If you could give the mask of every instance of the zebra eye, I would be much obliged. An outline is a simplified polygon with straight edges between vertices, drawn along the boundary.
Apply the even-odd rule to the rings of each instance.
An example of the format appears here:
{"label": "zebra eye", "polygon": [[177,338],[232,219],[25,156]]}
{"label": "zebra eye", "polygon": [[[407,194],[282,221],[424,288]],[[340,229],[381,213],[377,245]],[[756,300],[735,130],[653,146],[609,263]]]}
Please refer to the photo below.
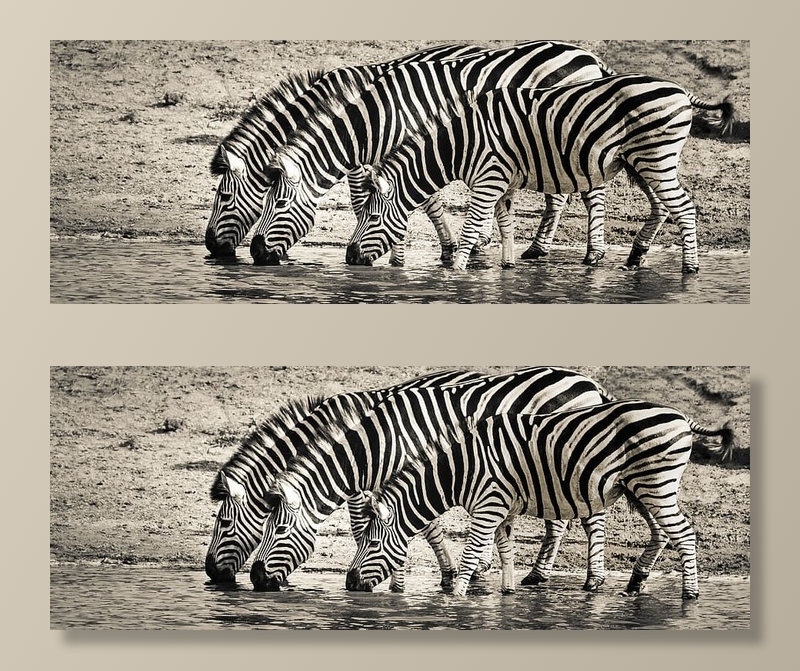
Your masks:
{"label": "zebra eye", "polygon": [[223,529],[227,529],[231,527],[233,524],[233,519],[229,518],[219,518],[219,521],[220,525]]}
{"label": "zebra eye", "polygon": [[369,547],[374,549],[379,548],[381,544],[381,540],[373,540],[369,542]]}
{"label": "zebra eye", "polygon": [[275,203],[275,207],[278,208],[282,209],[287,207],[288,205],[288,199],[283,198],[281,199],[277,199]]}
{"label": "zebra eye", "polygon": [[217,192],[219,200],[223,203],[226,204],[232,201],[234,196],[232,192],[219,191]]}
{"label": "zebra eye", "polygon": [[288,525],[278,525],[275,530],[277,534],[286,534],[288,530]]}
{"label": "zebra eye", "polygon": [[376,214],[369,214],[368,219],[369,223],[378,223],[380,219],[380,215]]}

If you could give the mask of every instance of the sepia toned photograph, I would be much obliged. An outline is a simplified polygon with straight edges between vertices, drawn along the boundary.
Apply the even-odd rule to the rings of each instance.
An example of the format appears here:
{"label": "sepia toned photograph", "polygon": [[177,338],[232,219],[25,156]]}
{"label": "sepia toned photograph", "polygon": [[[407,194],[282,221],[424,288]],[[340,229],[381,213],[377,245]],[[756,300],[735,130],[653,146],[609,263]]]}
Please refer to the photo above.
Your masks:
{"label": "sepia toned photograph", "polygon": [[276,40],[254,41],[50,41],[50,303],[413,303],[528,304],[691,303],[746,304],[750,302],[750,42],[746,40]]}
{"label": "sepia toned photograph", "polygon": [[50,629],[67,631],[132,629],[425,630],[746,630],[750,628],[750,368],[745,366],[273,366],[269,367],[59,366],[50,368]]}

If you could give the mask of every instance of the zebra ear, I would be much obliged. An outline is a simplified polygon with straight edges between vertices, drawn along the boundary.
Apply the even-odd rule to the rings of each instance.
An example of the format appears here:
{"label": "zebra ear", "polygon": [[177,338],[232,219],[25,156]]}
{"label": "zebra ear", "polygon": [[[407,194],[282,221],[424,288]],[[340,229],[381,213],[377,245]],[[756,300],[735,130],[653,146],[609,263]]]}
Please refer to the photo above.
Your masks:
{"label": "zebra ear", "polygon": [[224,471],[220,471],[220,481],[222,485],[236,502],[243,504],[246,500],[246,490],[243,485],[225,474]]}
{"label": "zebra ear", "polygon": [[283,481],[279,486],[285,502],[288,507],[292,510],[296,510],[300,508],[301,502],[301,497],[299,491],[289,484]]}
{"label": "zebra ear", "polygon": [[373,181],[378,191],[382,196],[386,197],[390,195],[393,190],[391,183],[383,177],[379,175],[375,175]]}
{"label": "zebra ear", "polygon": [[244,178],[246,174],[246,163],[242,158],[227,150],[224,145],[220,145],[220,156],[228,167],[237,177]]}
{"label": "zebra ear", "polygon": [[301,171],[299,165],[287,157],[285,156],[279,156],[278,160],[287,179],[291,183],[299,183],[301,176]]}
{"label": "zebra ear", "polygon": [[375,510],[380,521],[384,523],[389,523],[393,517],[393,513],[391,509],[383,503],[379,501],[375,503]]}

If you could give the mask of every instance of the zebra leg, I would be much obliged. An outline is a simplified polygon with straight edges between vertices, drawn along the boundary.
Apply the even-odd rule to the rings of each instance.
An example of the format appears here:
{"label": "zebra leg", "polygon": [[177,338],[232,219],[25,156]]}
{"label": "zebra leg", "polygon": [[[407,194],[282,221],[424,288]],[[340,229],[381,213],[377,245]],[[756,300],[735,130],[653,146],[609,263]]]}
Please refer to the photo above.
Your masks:
{"label": "zebra leg", "polygon": [[600,512],[580,520],[588,540],[588,557],[587,578],[583,587],[584,591],[597,592],[605,581],[604,555],[605,533],[605,526],[606,518],[604,512]]}
{"label": "zebra leg", "polygon": [[696,555],[696,536],[695,532],[679,508],[676,500],[670,505],[653,505],[651,511],[657,523],[665,532],[673,546],[679,553],[682,565],[682,598],[686,600],[694,600],[699,598],[699,592]]}
{"label": "zebra leg", "polygon": [[682,273],[693,274],[699,272],[699,264],[696,233],[696,207],[686,192],[680,184],[675,173],[672,179],[651,184],[657,195],[669,212],[672,220],[678,225],[682,240]]}
{"label": "zebra leg", "polygon": [[507,204],[505,197],[496,203],[495,214],[500,232],[501,242],[501,268],[511,268],[515,266],[514,240],[514,226],[512,218],[510,216],[510,200]]}
{"label": "zebra leg", "polygon": [[629,171],[630,178],[642,189],[650,204],[651,211],[645,223],[635,237],[626,264],[626,268],[634,270],[640,268],[644,263],[646,255],[655,237],[662,227],[668,212],[654,191],[646,181],[637,174]]}
{"label": "zebra leg", "polygon": [[501,594],[511,594],[515,592],[514,561],[514,549],[513,542],[511,538],[511,524],[505,522],[499,526],[495,534],[495,542],[497,546],[500,559],[501,569]]}
{"label": "zebra leg", "polygon": [[441,573],[441,587],[446,590],[452,589],[457,570],[444,542],[444,533],[442,528],[438,521],[432,521],[421,533],[422,537],[427,541],[434,552],[438,561]]}
{"label": "zebra leg", "polygon": [[582,192],[581,197],[588,213],[588,233],[587,252],[582,264],[596,267],[605,254],[604,229],[606,188],[602,185],[587,192]]}
{"label": "zebra leg", "polygon": [[434,225],[439,239],[442,250],[440,260],[447,266],[452,265],[453,261],[453,257],[457,247],[456,238],[445,216],[444,206],[442,200],[437,193],[435,194],[422,204],[422,209]]}
{"label": "zebra leg", "polygon": [[566,205],[568,198],[568,194],[545,194],[545,210],[534,240],[526,251],[521,254],[523,259],[534,259],[545,256],[549,253],[563,210]]}
{"label": "zebra leg", "polygon": [[493,515],[484,513],[483,515],[473,513],[473,518],[465,547],[462,553],[458,571],[453,590],[454,596],[464,596],[472,575],[477,567],[480,557],[485,554],[487,546],[491,547],[497,529],[507,516],[505,514],[499,519]]}
{"label": "zebra leg", "polygon": [[396,243],[392,244],[390,253],[389,264],[395,267],[403,267],[405,263],[405,240],[401,240]]}
{"label": "zebra leg", "polygon": [[497,194],[497,187],[502,188],[502,194],[507,193],[507,184],[492,183],[491,185],[485,185],[483,189],[474,188],[467,217],[461,231],[459,243],[453,265],[454,270],[465,270],[471,251],[477,240],[480,232],[487,221],[491,222],[494,215],[496,206],[500,198]]}
{"label": "zebra leg", "polygon": [[490,570],[493,558],[493,548],[490,546],[484,550],[484,554],[479,559],[476,569],[470,579],[473,582],[477,582],[485,579],[486,573]]}
{"label": "zebra leg", "polygon": [[567,529],[570,520],[545,520],[545,535],[536,560],[534,566],[525,578],[521,581],[523,585],[534,585],[548,581],[563,536]]}
{"label": "zebra leg", "polygon": [[644,589],[646,581],[653,567],[663,551],[668,541],[668,537],[649,510],[643,504],[626,493],[629,502],[642,516],[650,529],[651,537],[642,554],[635,562],[631,577],[625,589],[625,594],[632,596],[639,595]]}

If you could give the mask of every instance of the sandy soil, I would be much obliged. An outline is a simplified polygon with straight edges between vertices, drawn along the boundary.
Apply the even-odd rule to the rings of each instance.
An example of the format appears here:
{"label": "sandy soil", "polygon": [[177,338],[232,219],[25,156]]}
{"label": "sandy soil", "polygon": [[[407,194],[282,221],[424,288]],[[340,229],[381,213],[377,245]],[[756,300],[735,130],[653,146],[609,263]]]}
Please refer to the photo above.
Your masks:
{"label": "sandy soil", "polygon": [[[304,367],[298,368],[72,367],[51,369],[50,561],[155,562],[202,568],[216,508],[207,494],[216,471],[233,453],[250,426],[292,398],[385,386],[433,370],[425,367]],[[700,574],[750,575],[750,396],[749,367],[573,367],[591,375],[619,398],[639,398],[668,403],[706,425],[732,419],[740,440],[733,463],[722,466],[703,457],[702,443],[684,475],[680,504],[697,529]],[[607,533],[607,568],[628,571],[648,536],[644,522],[619,502],[610,510]],[[316,551],[303,570],[346,570],[355,548],[344,511],[337,511],[322,528]],[[532,563],[544,530],[540,520],[521,518],[515,531],[520,571]],[[585,538],[578,524],[565,537],[555,570],[583,572],[585,564]],[[465,539],[466,516],[455,509],[444,517],[450,546],[459,553]],[[435,557],[424,541],[412,541],[408,570],[435,567]],[[656,568],[667,571],[679,568],[677,554],[669,548]],[[509,371],[510,367],[482,369],[488,372]]]}
{"label": "sandy soil", "polygon": [[[423,41],[278,41],[256,42],[129,41],[125,42],[51,42],[50,235],[165,236],[202,243],[216,184],[208,169],[215,146],[227,135],[249,103],[289,74],[303,70],[382,61],[431,44]],[[748,41],[573,41],[594,50],[618,72],[643,72],[674,80],[707,100],[731,94],[740,114],[734,136],[723,141],[705,136],[702,130],[686,144],[681,172],[682,180],[698,206],[698,234],[700,249],[749,249],[750,229],[750,58]],[[607,243],[628,245],[647,214],[646,199],[621,176],[612,181],[608,196]],[[317,223],[304,244],[345,244],[355,224],[346,189],[340,184],[329,192],[318,211]],[[520,193],[515,205],[518,245],[530,240],[541,215],[543,199],[538,193]],[[573,198],[555,241],[556,245],[585,245],[585,211],[579,198]],[[434,241],[434,230],[423,216],[415,213],[410,221],[408,244]],[[456,183],[445,191],[447,205],[457,223],[464,217],[467,192]],[[656,243],[669,246],[679,240],[677,228],[667,225]],[[510,42],[488,41],[485,45],[506,45]]]}

